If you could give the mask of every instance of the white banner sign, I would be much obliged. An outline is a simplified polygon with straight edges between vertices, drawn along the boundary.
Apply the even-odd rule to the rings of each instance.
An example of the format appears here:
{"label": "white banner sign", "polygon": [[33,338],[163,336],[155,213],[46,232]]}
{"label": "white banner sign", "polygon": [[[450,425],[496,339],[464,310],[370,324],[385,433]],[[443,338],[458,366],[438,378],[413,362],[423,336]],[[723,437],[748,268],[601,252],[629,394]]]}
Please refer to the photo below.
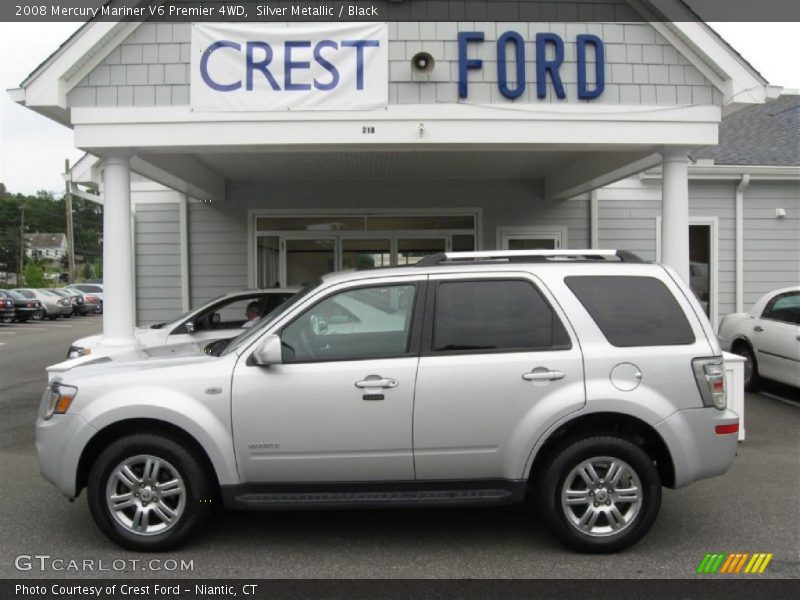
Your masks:
{"label": "white banner sign", "polygon": [[384,108],[388,103],[388,25],[384,23],[283,23],[279,24],[217,23],[197,23],[192,25],[190,95],[191,109],[201,111],[320,110],[363,110]]}

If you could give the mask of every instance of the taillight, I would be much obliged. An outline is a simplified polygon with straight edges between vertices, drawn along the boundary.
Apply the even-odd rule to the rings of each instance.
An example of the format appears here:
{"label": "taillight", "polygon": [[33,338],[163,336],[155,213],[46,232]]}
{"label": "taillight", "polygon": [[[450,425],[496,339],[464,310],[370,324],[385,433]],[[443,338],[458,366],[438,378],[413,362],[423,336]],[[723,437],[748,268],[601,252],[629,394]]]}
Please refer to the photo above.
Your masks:
{"label": "taillight", "polygon": [[717,425],[715,428],[715,432],[720,435],[727,434],[738,433],[739,429],[739,422],[731,424],[723,425]]}
{"label": "taillight", "polygon": [[726,407],[724,363],[720,357],[711,357],[709,358],[697,358],[692,361],[693,368],[696,380],[701,397],[705,406],[712,406],[723,411]]}

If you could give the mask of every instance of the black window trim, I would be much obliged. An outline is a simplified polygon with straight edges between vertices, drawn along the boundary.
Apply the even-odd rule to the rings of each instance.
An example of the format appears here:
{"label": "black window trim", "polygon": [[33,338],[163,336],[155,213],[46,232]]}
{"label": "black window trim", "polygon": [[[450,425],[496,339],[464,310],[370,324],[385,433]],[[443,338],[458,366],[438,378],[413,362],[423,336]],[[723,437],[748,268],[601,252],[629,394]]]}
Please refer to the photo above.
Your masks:
{"label": "black window trim", "polygon": [[[572,350],[573,346],[571,328],[567,326],[561,316],[536,282],[524,276],[511,276],[489,277],[474,274],[464,277],[430,280],[428,287],[426,301],[425,317],[422,334],[422,344],[421,357],[428,357],[470,355],[503,354],[542,352],[562,352]],[[569,340],[569,344],[565,345],[534,348],[507,348],[485,349],[444,350],[433,350],[433,340],[434,322],[438,287],[442,284],[457,282],[461,283],[470,282],[493,283],[510,281],[528,283],[548,307],[553,315],[561,324]]]}
{"label": "black window trim", "polygon": [[315,364],[345,362],[358,362],[376,360],[383,360],[415,357],[420,355],[420,345],[425,299],[425,295],[428,285],[427,279],[416,279],[408,281],[376,282],[372,281],[366,285],[359,285],[333,290],[321,297],[273,333],[282,336],[285,329],[319,304],[331,297],[339,294],[358,290],[399,286],[415,286],[414,300],[411,309],[412,313],[411,324],[406,342],[406,352],[402,354],[383,355],[358,358],[336,358],[324,360],[309,360],[285,361],[281,364],[290,365]]}

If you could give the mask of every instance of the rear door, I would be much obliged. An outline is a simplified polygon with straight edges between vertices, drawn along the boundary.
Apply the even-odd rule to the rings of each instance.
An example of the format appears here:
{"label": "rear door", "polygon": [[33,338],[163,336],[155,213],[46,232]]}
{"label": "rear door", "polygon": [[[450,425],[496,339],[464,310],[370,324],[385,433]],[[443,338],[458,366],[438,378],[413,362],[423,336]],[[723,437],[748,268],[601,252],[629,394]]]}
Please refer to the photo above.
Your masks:
{"label": "rear door", "polygon": [[547,290],[529,274],[505,273],[430,276],[421,356],[416,388],[414,415],[414,455],[417,480],[519,478],[527,455],[520,457],[510,454],[526,445],[515,438],[515,433],[545,412],[551,417],[559,411],[565,414],[579,409],[585,402],[582,356],[577,342],[567,330],[563,316]]}

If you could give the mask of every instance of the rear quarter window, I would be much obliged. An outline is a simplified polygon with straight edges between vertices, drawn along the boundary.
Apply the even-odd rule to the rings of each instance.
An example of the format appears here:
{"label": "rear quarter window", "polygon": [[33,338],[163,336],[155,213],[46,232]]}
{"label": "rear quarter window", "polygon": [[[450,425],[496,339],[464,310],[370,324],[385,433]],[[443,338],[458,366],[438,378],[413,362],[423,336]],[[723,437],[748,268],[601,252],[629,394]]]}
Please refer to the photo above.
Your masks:
{"label": "rear quarter window", "polygon": [[610,343],[618,347],[633,347],[685,345],[694,343],[695,337],[690,325],[682,309],[664,283],[652,277],[618,276],[573,276],[565,278],[565,282],[582,304]]}

